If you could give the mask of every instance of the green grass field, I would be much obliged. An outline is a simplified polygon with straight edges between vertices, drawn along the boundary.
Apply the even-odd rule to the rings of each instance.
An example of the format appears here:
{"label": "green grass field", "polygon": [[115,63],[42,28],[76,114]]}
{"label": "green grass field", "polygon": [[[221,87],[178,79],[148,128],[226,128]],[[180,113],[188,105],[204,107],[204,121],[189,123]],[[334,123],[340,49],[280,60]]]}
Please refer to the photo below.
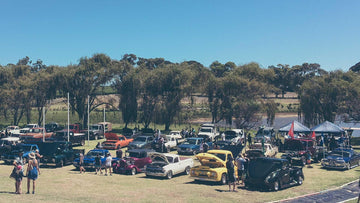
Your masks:
{"label": "green grass field", "polygon": [[[141,173],[134,176],[115,174],[113,176],[95,175],[94,172],[88,172],[81,174],[71,165],[61,168],[41,168],[41,174],[37,182],[37,189],[35,195],[29,194],[24,194],[18,195],[14,194],[14,180],[9,178],[12,166],[1,164],[0,160],[0,202],[265,202],[274,201],[316,192],[336,187],[359,178],[360,172],[360,167],[345,171],[329,170],[321,169],[319,164],[313,164],[313,168],[304,167],[305,179],[303,185],[293,187],[276,192],[260,191],[250,191],[238,185],[239,193],[227,192],[229,186],[200,182],[196,182],[188,176],[184,175],[176,176],[171,180],[156,178],[146,178],[145,174]],[[92,149],[96,145],[97,141],[90,141],[90,143],[78,148]],[[23,192],[26,192],[26,179],[24,179],[22,186]],[[114,151],[110,152],[115,155]]]}

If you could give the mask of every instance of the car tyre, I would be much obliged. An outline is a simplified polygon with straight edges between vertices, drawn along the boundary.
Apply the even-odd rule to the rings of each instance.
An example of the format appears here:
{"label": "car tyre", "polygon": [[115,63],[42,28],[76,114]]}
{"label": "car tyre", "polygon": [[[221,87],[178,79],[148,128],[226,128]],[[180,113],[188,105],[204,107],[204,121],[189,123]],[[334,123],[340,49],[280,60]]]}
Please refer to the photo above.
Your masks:
{"label": "car tyre", "polygon": [[303,183],[303,178],[300,176],[299,176],[297,181],[298,183],[298,185],[302,185]]}
{"label": "car tyre", "polygon": [[280,188],[280,186],[279,181],[275,181],[273,184],[273,189],[274,191],[278,191]]}
{"label": "car tyre", "polygon": [[137,171],[136,168],[132,168],[131,171],[131,175],[136,175]]}
{"label": "car tyre", "polygon": [[190,168],[191,170],[190,166],[187,166],[185,169],[184,173],[187,175],[191,174],[190,173]]}
{"label": "car tyre", "polygon": [[170,146],[166,147],[166,151],[168,154],[171,150],[171,149]]}
{"label": "car tyre", "polygon": [[81,140],[80,145],[83,146],[85,145],[85,140]]}
{"label": "car tyre", "polygon": [[95,135],[94,138],[94,140],[98,140],[98,135]]}
{"label": "car tyre", "polygon": [[225,185],[227,182],[227,178],[225,173],[223,173],[221,177],[221,179],[220,183],[223,185]]}
{"label": "car tyre", "polygon": [[349,163],[346,164],[346,169],[350,170],[351,168],[351,164]]}
{"label": "car tyre", "polygon": [[170,179],[174,176],[173,175],[172,171],[169,171],[166,176],[168,178],[166,179]]}
{"label": "car tyre", "polygon": [[56,165],[59,167],[63,167],[64,165],[64,161],[63,160],[59,160],[61,161]]}

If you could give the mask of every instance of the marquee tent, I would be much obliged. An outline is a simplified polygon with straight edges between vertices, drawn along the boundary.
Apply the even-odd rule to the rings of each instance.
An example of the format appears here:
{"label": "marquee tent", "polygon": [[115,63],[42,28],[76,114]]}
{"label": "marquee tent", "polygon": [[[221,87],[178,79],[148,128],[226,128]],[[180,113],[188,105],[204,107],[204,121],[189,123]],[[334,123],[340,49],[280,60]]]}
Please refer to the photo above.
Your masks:
{"label": "marquee tent", "polygon": [[[293,121],[294,123],[294,133],[310,133],[311,131],[310,129],[299,122],[297,121]],[[289,123],[279,129],[279,132],[289,132],[290,128],[291,128],[292,122]]]}

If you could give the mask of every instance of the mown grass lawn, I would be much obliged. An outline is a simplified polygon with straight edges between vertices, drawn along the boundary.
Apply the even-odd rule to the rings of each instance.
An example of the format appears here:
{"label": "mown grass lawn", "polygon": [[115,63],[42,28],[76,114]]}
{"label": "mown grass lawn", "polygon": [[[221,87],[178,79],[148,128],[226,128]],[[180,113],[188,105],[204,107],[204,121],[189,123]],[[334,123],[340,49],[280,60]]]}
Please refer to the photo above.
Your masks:
{"label": "mown grass lawn", "polygon": [[[134,176],[114,174],[113,176],[95,175],[94,172],[88,172],[81,174],[70,165],[62,168],[41,168],[41,174],[37,182],[37,189],[35,195],[29,194],[24,194],[18,195],[14,194],[14,180],[9,178],[13,166],[5,165],[0,161],[0,202],[263,202],[274,201],[320,191],[336,187],[359,178],[360,172],[360,167],[345,171],[329,170],[322,169],[319,164],[313,164],[313,168],[304,167],[305,180],[303,185],[293,187],[276,192],[260,191],[251,191],[239,186],[239,193],[227,192],[229,186],[199,182],[195,182],[190,177],[185,175],[177,176],[170,180],[157,178],[146,178],[145,174],[141,173]],[[96,145],[97,141],[90,141],[90,144],[86,143],[85,147],[76,147],[81,148],[91,149]],[[26,192],[26,179],[24,179],[22,186],[23,192]],[[114,156],[116,151],[111,151]]]}

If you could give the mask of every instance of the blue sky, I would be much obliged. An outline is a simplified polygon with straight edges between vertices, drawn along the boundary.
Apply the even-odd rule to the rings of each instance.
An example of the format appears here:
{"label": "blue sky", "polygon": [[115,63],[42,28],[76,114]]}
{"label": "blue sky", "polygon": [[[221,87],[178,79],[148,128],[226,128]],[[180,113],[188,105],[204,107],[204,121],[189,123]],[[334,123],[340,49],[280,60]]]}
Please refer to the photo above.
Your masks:
{"label": "blue sky", "polygon": [[181,62],[187,60],[195,60],[206,66],[217,60],[222,63],[230,61],[240,65],[255,61],[265,68],[270,65],[287,64],[291,66],[306,63],[319,63],[323,69],[330,71],[340,69],[346,71],[353,65],[360,61],[360,0],[266,0],[231,1],[191,0],[148,0],[116,1],[104,0],[100,1],[84,0],[32,0],[5,0],[0,2],[0,64],[16,63],[19,59],[28,56],[34,61],[41,59],[47,65],[57,65],[64,66],[77,63],[81,57],[90,57],[96,53],[103,53],[114,59],[121,59],[122,55],[129,53],[145,58],[161,57],[173,62]]}

